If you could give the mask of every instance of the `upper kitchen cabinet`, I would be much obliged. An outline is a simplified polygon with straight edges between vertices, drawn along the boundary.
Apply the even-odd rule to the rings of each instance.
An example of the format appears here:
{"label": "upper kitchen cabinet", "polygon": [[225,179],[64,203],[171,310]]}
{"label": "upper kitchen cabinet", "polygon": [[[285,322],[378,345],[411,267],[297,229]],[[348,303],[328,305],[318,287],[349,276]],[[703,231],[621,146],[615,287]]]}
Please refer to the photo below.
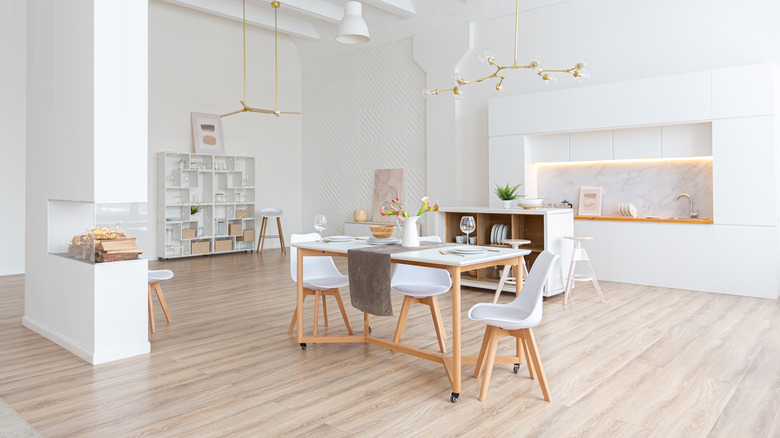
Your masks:
{"label": "upper kitchen cabinet", "polygon": [[585,161],[608,160],[613,159],[612,142],[612,131],[595,131],[570,133],[570,149],[569,151],[570,161]]}
{"label": "upper kitchen cabinet", "polygon": [[773,114],[775,102],[775,91],[776,83],[774,77],[776,67],[771,64],[761,64],[724,69],[712,70],[712,106],[713,118],[747,117]]}
{"label": "upper kitchen cabinet", "polygon": [[656,158],[661,156],[661,127],[649,127],[647,128],[621,129],[613,131],[613,159],[637,159]]}
{"label": "upper kitchen cabinet", "polygon": [[708,122],[706,123],[701,123],[677,125],[668,125],[660,127],[661,141],[661,156],[665,158],[680,157],[695,157],[708,156],[712,155],[712,124]]}

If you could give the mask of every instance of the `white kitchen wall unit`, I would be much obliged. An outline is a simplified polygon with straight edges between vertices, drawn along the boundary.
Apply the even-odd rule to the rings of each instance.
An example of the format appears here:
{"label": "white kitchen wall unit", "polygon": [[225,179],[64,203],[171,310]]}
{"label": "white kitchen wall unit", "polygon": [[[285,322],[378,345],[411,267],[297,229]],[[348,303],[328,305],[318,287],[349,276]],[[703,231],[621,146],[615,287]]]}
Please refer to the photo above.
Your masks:
{"label": "white kitchen wall unit", "polygon": [[714,179],[713,196],[714,217],[718,224],[731,225],[777,226],[777,200],[774,196],[777,182],[776,168],[778,155],[774,140],[777,135],[775,131],[775,119],[771,116],[763,116],[713,121],[713,175]]}
{"label": "white kitchen wall unit", "polygon": [[[503,187],[508,183],[514,186],[525,181],[535,181],[535,178],[527,178],[528,174],[534,171],[532,164],[527,158],[531,148],[525,136],[505,136],[489,139],[489,145],[488,156],[490,169],[497,169],[491,176],[496,183],[490,184],[488,196],[490,208],[500,208],[502,204],[500,199],[495,195],[494,190],[497,184]],[[535,187],[525,184],[519,188],[518,193],[522,194],[535,192]]]}
{"label": "white kitchen wall unit", "polygon": [[[157,154],[158,208],[157,222],[158,226],[158,258],[164,259],[225,252],[254,251],[254,237],[244,240],[245,230],[256,230],[255,177],[255,157],[161,152]],[[190,213],[193,206],[201,206],[201,211],[194,215]],[[230,233],[231,228],[236,230],[241,225],[242,234]]]}
{"label": "white kitchen wall unit", "polygon": [[[596,236],[589,249],[599,279],[744,295],[777,298],[780,294],[778,256],[780,245],[778,234],[778,208],[780,204],[780,145],[778,105],[780,101],[780,77],[774,64],[761,64],[683,74],[491,99],[489,103],[489,133],[491,145],[510,136],[516,144],[530,144],[530,156],[537,164],[568,155],[567,161],[603,159],[608,148],[612,148],[611,160],[654,158],[712,157],[713,225],[688,224],[618,223],[611,221],[575,221],[576,233]],[[526,168],[528,163],[505,162],[491,159],[488,182],[490,188],[511,169]],[[583,134],[611,132],[613,138],[584,146],[576,144]],[[720,256],[725,240],[731,249],[725,253],[750,255],[743,258],[758,262],[727,263],[729,259]],[[537,172],[524,172],[526,187],[536,187]],[[568,152],[563,139],[560,135],[569,135]],[[745,280],[745,284],[740,286],[737,279]]]}
{"label": "white kitchen wall unit", "polygon": [[661,138],[661,157],[665,158],[680,157],[699,157],[712,155],[712,122],[703,123],[672,125],[660,126]]}
{"label": "white kitchen wall unit", "polygon": [[625,159],[638,159],[655,158],[660,157],[662,152],[661,143],[661,127],[650,127],[646,128],[621,129],[612,131],[613,135],[613,151],[612,158],[620,160]]}
{"label": "white kitchen wall unit", "polygon": [[[542,251],[547,250],[560,256],[545,286],[544,296],[550,296],[563,292],[568,268],[570,264],[573,247],[573,242],[562,237],[573,235],[573,209],[552,209],[542,208],[533,210],[474,207],[456,207],[443,209],[436,216],[436,233],[445,242],[456,242],[455,237],[464,233],[460,231],[459,224],[462,216],[474,216],[476,223],[476,231],[470,235],[477,236],[477,245],[509,247],[509,245],[491,244],[491,232],[494,225],[498,224],[510,226],[508,238],[531,240],[531,244],[519,248],[531,250],[531,254],[525,257],[528,269],[532,268],[533,262]],[[462,272],[461,285],[490,289],[495,291],[498,285],[499,277],[499,267]],[[505,285],[502,290],[514,293],[515,285]]]}
{"label": "white kitchen wall unit", "polygon": [[578,132],[570,134],[569,147],[569,161],[585,161],[608,160],[613,159],[612,142],[612,131],[600,131]]}
{"label": "white kitchen wall unit", "polygon": [[[350,236],[358,237],[363,236],[372,236],[370,230],[370,226],[375,225],[396,225],[392,222],[389,223],[385,222],[344,222],[344,234]],[[403,232],[403,228],[398,225],[392,237],[398,238],[402,238]],[[418,230],[418,235],[422,235],[422,227],[420,223],[416,223]]]}

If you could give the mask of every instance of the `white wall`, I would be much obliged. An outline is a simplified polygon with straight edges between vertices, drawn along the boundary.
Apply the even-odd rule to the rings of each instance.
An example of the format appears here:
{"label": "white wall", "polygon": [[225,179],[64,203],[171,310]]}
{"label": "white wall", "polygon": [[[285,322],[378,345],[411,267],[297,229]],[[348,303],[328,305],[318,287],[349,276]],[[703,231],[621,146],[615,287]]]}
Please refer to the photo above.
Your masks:
{"label": "white wall", "polygon": [[25,120],[26,106],[26,32],[27,2],[23,0],[7,0],[0,3],[0,51],[3,55],[3,67],[0,71],[0,129],[3,133],[2,152],[0,163],[0,203],[5,208],[0,221],[0,240],[5,248],[0,254],[0,276],[24,273],[25,245],[25,158],[26,124]]}
{"label": "white wall", "polygon": [[[154,154],[161,151],[194,152],[190,115],[192,111],[219,114],[241,109],[239,101],[243,99],[242,46],[242,23],[152,0],[149,5],[149,220],[152,239],[156,239],[156,160]],[[291,115],[276,117],[271,115],[244,113],[223,118],[223,127],[226,153],[232,155],[251,155],[257,157],[256,186],[257,210],[264,207],[278,207],[284,210],[283,225],[285,234],[300,232],[301,218],[301,116]],[[274,101],[274,33],[249,26],[247,30],[247,104],[254,107],[273,109]],[[279,52],[279,108],[283,111],[301,111],[301,71],[296,49],[288,37],[280,34],[278,42]],[[146,245],[144,256],[157,257],[155,245]],[[278,240],[272,238],[265,247],[279,247]]]}
{"label": "white wall", "polygon": [[305,64],[302,87],[304,92],[303,158],[304,180],[302,229],[310,232],[313,228],[313,219],[316,214],[326,214],[331,225],[325,234],[343,234],[343,222],[353,220],[353,210],[366,209],[370,221],[373,214],[374,173],[375,169],[404,168],[404,193],[400,196],[408,209],[419,209],[421,197],[426,195],[426,170],[424,104],[421,91],[426,77],[412,57],[412,40],[404,40],[328,58]]}
{"label": "white wall", "polygon": [[[591,85],[741,65],[780,61],[780,27],[776,26],[775,17],[780,16],[780,3],[761,0],[726,2],[661,0],[645,4],[615,0],[575,0],[520,13],[518,64],[526,63],[534,56],[542,57],[544,65],[550,68],[568,68],[583,57],[590,60],[592,78],[582,85]],[[428,113],[426,130],[430,133],[444,133],[428,137],[428,162],[450,163],[454,152],[460,157],[454,168],[459,180],[457,184],[443,185],[440,189],[453,191],[445,197],[464,205],[488,205],[487,161],[488,157],[487,99],[494,96],[491,84],[466,85],[464,99],[456,100],[450,95],[441,95],[427,101],[438,108],[435,114]],[[489,49],[501,64],[512,64],[513,51],[514,15],[477,23],[471,25],[470,44],[463,51],[462,61],[456,65],[447,51],[440,53],[441,47],[462,47],[461,41],[452,38],[452,28],[432,29],[428,38],[415,38],[415,57],[427,73],[428,88],[450,88],[450,73],[457,68],[467,80],[491,74],[495,69],[480,64],[476,55]],[[581,86],[570,77],[563,77],[548,86],[527,70],[507,71],[504,83],[504,96]],[[453,167],[443,166],[429,171],[429,187],[436,181],[452,181]],[[454,130],[458,133],[453,137],[445,134]]]}

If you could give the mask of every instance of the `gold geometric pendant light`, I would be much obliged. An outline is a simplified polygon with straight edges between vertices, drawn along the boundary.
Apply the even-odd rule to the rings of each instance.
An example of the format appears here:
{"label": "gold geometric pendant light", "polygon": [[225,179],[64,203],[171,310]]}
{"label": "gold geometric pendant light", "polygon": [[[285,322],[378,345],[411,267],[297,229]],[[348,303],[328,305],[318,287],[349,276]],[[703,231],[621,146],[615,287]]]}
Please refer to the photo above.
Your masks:
{"label": "gold geometric pendant light", "polygon": [[255,108],[247,106],[246,103],[246,0],[243,0],[243,64],[244,86],[244,99],[239,101],[243,107],[239,110],[220,115],[224,117],[244,112],[250,112],[268,114],[272,114],[278,117],[282,114],[302,114],[299,112],[293,112],[279,111],[278,106],[278,57],[277,36],[278,32],[277,17],[277,11],[281,4],[277,1],[272,2],[271,5],[274,9],[274,40],[275,54],[274,58],[275,72],[275,85],[276,97],[275,110]]}

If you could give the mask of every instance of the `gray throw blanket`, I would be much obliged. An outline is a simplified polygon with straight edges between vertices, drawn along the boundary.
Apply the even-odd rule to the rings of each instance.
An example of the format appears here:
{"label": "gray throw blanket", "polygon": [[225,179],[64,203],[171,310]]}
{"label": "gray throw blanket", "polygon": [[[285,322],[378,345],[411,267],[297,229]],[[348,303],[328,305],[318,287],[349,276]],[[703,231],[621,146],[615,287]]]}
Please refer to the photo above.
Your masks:
{"label": "gray throw blanket", "polygon": [[420,242],[421,246],[417,248],[408,248],[398,245],[381,245],[365,248],[352,249],[348,250],[348,271],[350,286],[350,299],[352,306],[363,312],[378,316],[393,316],[391,296],[391,254],[439,247],[452,246],[452,243]]}

